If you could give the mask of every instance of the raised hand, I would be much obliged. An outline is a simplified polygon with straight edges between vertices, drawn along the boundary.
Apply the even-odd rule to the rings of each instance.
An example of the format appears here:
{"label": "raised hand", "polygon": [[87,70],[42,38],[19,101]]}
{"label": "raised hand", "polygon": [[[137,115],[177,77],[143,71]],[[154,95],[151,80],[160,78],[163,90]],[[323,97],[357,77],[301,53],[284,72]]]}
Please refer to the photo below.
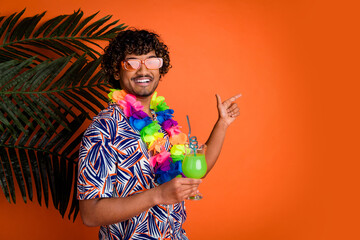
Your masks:
{"label": "raised hand", "polygon": [[222,120],[228,127],[236,118],[236,117],[240,115],[240,112],[238,107],[236,103],[235,104],[235,100],[241,96],[241,94],[238,94],[222,102],[220,97],[217,93],[216,95],[217,101],[217,105],[219,116],[219,120]]}

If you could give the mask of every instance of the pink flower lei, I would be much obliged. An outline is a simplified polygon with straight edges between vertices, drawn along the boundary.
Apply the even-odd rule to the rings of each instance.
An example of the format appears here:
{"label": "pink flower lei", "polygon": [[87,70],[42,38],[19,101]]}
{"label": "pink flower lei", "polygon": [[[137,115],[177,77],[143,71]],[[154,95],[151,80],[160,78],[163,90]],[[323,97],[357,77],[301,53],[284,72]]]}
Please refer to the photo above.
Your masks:
{"label": "pink flower lei", "polygon": [[[151,100],[150,107],[157,114],[157,121],[151,119],[143,110],[144,108],[140,102],[136,100],[135,96],[131,94],[127,94],[124,90],[112,89],[108,96],[111,102],[118,104],[128,118],[131,126],[135,129],[139,131],[142,139],[146,144],[149,151],[153,151],[154,155],[150,159],[150,163],[155,172],[155,181],[159,184],[169,181],[180,174],[182,174],[181,164],[185,154],[185,144],[187,141],[187,135],[181,132],[177,122],[172,119],[174,111],[165,103],[165,98],[161,96],[157,96],[157,92],[154,93]],[[171,146],[169,153],[165,148],[165,143],[164,134],[160,131],[161,127],[167,132],[170,137]]]}

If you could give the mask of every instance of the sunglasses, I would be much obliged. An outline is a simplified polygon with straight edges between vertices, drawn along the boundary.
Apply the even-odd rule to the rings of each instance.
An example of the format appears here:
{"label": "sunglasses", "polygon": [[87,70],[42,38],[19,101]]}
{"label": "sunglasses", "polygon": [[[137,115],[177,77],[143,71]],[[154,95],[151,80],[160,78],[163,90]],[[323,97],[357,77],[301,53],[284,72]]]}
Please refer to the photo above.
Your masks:
{"label": "sunglasses", "polygon": [[141,63],[145,65],[147,69],[152,70],[158,69],[162,67],[163,63],[163,59],[161,58],[150,58],[143,60],[137,59],[133,59],[125,60],[121,62],[122,68],[128,71],[133,71],[137,70],[141,67]]}

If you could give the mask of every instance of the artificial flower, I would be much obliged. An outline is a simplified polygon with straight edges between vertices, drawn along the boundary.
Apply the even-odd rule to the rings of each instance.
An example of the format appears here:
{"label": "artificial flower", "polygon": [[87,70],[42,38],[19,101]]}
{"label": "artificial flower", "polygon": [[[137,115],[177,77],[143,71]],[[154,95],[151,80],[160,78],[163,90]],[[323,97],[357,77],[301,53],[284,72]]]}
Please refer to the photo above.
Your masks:
{"label": "artificial flower", "polygon": [[164,101],[160,102],[156,107],[155,110],[156,112],[160,111],[164,111],[170,108],[169,107],[165,102],[166,101]]}
{"label": "artificial flower", "polygon": [[185,157],[185,155],[181,155],[183,154],[179,155],[171,155],[171,157],[174,163],[175,162],[180,161],[181,163],[184,159]]}
{"label": "artificial flower", "polygon": [[172,145],[182,145],[186,143],[187,141],[187,135],[185,133],[179,132],[181,133],[171,135],[169,140]]}
{"label": "artificial flower", "polygon": [[158,122],[160,123],[158,124],[162,124],[165,120],[172,119],[173,117],[174,110],[172,109],[167,109],[163,111],[156,112]]}
{"label": "artificial flower", "polygon": [[162,96],[157,96],[157,92],[155,92],[152,97],[150,104],[150,108],[154,110],[156,111],[154,112],[164,111],[168,109],[170,109],[169,108],[165,102],[165,98]]}
{"label": "artificial flower", "polygon": [[164,150],[163,151],[155,155],[150,158],[150,163],[152,167],[154,167],[159,164],[163,164],[165,161],[169,161],[170,153],[168,151]]}
{"label": "artificial flower", "polygon": [[173,145],[170,151],[171,155],[184,155],[185,153],[185,146],[183,145]]}
{"label": "artificial flower", "polygon": [[148,150],[150,150],[148,151],[155,150],[155,152],[161,152],[164,148],[165,150],[166,139],[162,138],[158,138],[149,146]]}
{"label": "artificial flower", "polygon": [[126,95],[126,92],[123,90],[116,90],[112,92],[112,98],[114,102],[116,102],[120,101],[124,99]]}
{"label": "artificial flower", "polygon": [[160,169],[162,171],[168,171],[172,168],[170,168],[170,164],[171,158],[168,158],[167,160],[162,163],[157,165],[154,170],[156,172]]}
{"label": "artificial flower", "polygon": [[151,118],[148,116],[142,119],[139,119],[133,116],[132,115],[129,119],[130,125],[135,129],[139,131],[140,131],[146,126],[150,123],[152,122]]}
{"label": "artificial flower", "polygon": [[143,128],[140,133],[143,140],[146,142],[150,143],[150,142],[155,140],[156,138],[156,133],[160,133],[159,131],[161,128],[161,126],[155,122],[153,122]]}
{"label": "artificial flower", "polygon": [[152,135],[146,135],[143,140],[145,140],[143,141],[149,145],[147,146],[151,146],[157,139],[165,137],[164,136],[164,134],[159,132],[156,132]]}
{"label": "artificial flower", "polygon": [[139,111],[135,111],[132,113],[132,117],[136,118],[137,119],[143,119],[147,117],[151,118],[143,111],[141,110]]}
{"label": "artificial flower", "polygon": [[171,136],[180,134],[181,132],[179,128],[179,126],[172,126],[172,127],[167,129],[166,132]]}
{"label": "artificial flower", "polygon": [[143,110],[143,107],[140,102],[136,100],[136,97],[130,94],[127,94],[124,98],[124,99],[117,102],[122,108],[124,113],[128,117],[132,116],[133,113],[137,111]]}
{"label": "artificial flower", "polygon": [[182,164],[179,160],[178,162],[174,162],[170,164],[170,169],[167,171],[158,170],[155,178],[158,183],[161,184],[171,180],[180,174],[182,174]]}
{"label": "artificial flower", "polygon": [[170,119],[167,120],[162,123],[162,128],[163,126],[164,130],[166,130],[174,126],[177,126],[178,125],[177,121]]}
{"label": "artificial flower", "polygon": [[154,92],[153,96],[152,96],[150,104],[150,108],[155,110],[157,105],[161,102],[165,101],[165,98],[162,96],[157,96],[157,92]]}

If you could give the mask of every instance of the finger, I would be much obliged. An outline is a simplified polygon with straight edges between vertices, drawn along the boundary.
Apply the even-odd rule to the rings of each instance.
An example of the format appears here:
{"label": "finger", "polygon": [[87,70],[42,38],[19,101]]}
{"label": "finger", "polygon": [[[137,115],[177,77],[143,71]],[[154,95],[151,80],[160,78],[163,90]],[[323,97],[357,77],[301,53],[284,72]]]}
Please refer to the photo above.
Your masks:
{"label": "finger", "polygon": [[221,97],[217,94],[216,93],[217,104],[218,106],[221,105],[222,101],[221,103]]}
{"label": "finger", "polygon": [[228,108],[227,111],[228,114],[234,114],[240,111],[238,107],[233,107],[235,108]]}
{"label": "finger", "polygon": [[232,97],[236,98],[235,99],[236,101],[236,99],[241,97],[242,96],[241,92],[240,94],[238,94]]}
{"label": "finger", "polygon": [[192,192],[187,195],[186,199],[188,199],[192,197],[197,195],[197,193],[198,195],[200,191],[198,190],[196,190]]}
{"label": "finger", "polygon": [[185,191],[184,191],[182,196],[184,196],[184,198],[188,198],[188,197],[196,195],[198,192],[199,194],[199,192],[198,188],[191,188],[193,189],[189,189]]}
{"label": "finger", "polygon": [[228,110],[227,113],[230,114],[232,113],[233,114],[237,112],[239,112],[239,108],[234,108],[236,109]]}
{"label": "finger", "polygon": [[238,98],[242,96],[242,94],[238,94],[224,101],[223,103],[226,108],[233,102]]}
{"label": "finger", "polygon": [[181,190],[183,193],[188,193],[192,192],[197,191],[197,190],[199,186],[197,185],[195,186],[190,186],[192,187],[187,186],[183,186]]}
{"label": "finger", "polygon": [[238,108],[236,103],[232,103],[228,108],[227,111],[232,111],[236,109],[237,108]]}
{"label": "finger", "polygon": [[186,189],[195,188],[193,187],[197,188],[200,184],[202,182],[196,182],[192,183],[181,183],[181,184],[182,189]]}
{"label": "finger", "polygon": [[181,182],[182,185],[199,185],[202,181],[201,179],[185,178],[179,178]]}
{"label": "finger", "polygon": [[236,113],[232,113],[230,116],[233,118],[235,118],[240,115],[240,112],[234,112]]}

